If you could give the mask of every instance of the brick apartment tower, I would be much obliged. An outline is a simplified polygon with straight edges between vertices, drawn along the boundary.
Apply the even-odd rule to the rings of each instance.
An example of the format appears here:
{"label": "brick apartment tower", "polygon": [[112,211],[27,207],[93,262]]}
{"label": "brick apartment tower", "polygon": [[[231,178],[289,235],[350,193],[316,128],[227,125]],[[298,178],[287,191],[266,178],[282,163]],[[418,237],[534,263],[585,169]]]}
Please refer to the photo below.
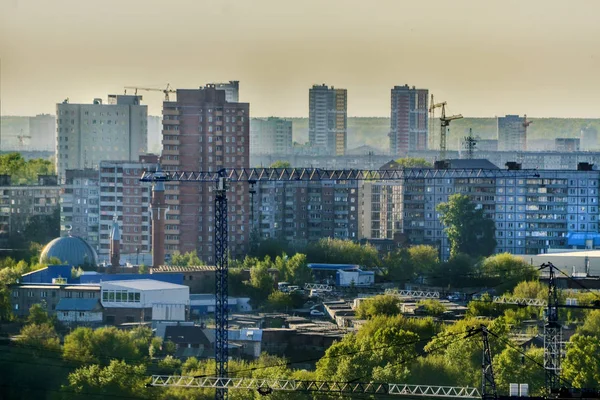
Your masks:
{"label": "brick apartment tower", "polygon": [[407,155],[409,151],[422,150],[426,150],[428,145],[428,89],[419,89],[405,85],[403,86],[395,86],[391,91],[391,123],[389,136],[390,138],[390,155]]}
{"label": "brick apartment tower", "polygon": [[[217,171],[224,168],[249,168],[249,103],[226,102],[226,92],[217,88],[212,84],[196,89],[177,89],[177,101],[163,102],[163,148],[161,164],[165,171]],[[165,203],[170,208],[165,225],[165,253],[170,254],[177,249],[181,253],[196,251],[199,257],[209,264],[214,263],[214,183],[189,183],[167,182],[165,186]],[[230,184],[228,194],[229,251],[232,258],[246,255],[250,233],[250,196],[247,183]]]}
{"label": "brick apartment tower", "polygon": [[[158,181],[153,185],[152,194],[152,204],[151,202],[152,211],[151,215],[152,221],[152,266],[156,268],[157,267],[164,264],[165,258],[165,223],[167,207],[165,201],[164,184],[162,181]],[[164,177],[159,163],[155,176],[157,178]]]}
{"label": "brick apartment tower", "polygon": [[121,244],[120,237],[120,231],[116,214],[113,220],[113,224],[111,234],[110,255],[111,265],[109,273],[113,274],[117,273],[120,266],[120,248]]}

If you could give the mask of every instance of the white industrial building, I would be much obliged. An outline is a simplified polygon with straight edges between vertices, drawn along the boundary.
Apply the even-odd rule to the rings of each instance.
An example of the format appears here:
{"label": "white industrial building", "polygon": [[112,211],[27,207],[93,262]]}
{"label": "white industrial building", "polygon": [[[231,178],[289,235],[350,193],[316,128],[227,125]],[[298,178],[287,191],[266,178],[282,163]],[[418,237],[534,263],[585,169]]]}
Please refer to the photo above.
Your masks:
{"label": "white industrial building", "polygon": [[107,281],[101,282],[101,303],[106,310],[106,314],[124,315],[125,310],[132,310],[136,316],[135,310],[149,310],[144,319],[151,319],[147,317],[151,309],[152,321],[184,321],[186,317],[186,310],[189,306],[189,287],[181,285],[149,279],[135,280]]}

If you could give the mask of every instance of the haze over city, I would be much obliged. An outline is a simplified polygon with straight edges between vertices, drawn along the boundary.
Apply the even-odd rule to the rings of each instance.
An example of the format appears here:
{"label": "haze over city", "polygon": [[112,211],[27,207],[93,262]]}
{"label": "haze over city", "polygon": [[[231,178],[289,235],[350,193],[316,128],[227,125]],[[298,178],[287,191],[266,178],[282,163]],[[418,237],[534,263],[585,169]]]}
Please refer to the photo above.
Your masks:
{"label": "haze over city", "polygon": [[[389,116],[390,87],[407,83],[429,89],[437,98],[449,101],[451,111],[468,116],[490,116],[516,113],[539,117],[597,117],[596,95],[600,90],[599,68],[600,26],[597,22],[600,6],[597,1],[562,2],[558,1],[434,1],[422,2],[392,1],[311,1],[294,2],[263,0],[247,1],[165,1],[147,0],[88,2],[57,0],[52,2],[0,0],[1,115],[31,115],[55,112],[55,104],[68,97],[71,102],[88,102],[95,97],[105,97],[107,93],[122,93],[125,85],[157,87],[194,88],[209,82],[240,80],[242,101],[251,103],[251,116],[308,116],[307,87],[320,82],[348,89],[348,116]],[[142,92],[150,114],[160,114],[162,94]]]}

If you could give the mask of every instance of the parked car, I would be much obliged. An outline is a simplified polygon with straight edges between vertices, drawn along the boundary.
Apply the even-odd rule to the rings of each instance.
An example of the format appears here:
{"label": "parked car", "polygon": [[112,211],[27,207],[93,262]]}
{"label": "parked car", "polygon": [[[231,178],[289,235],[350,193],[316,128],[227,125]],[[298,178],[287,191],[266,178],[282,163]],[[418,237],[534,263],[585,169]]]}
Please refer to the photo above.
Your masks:
{"label": "parked car", "polygon": [[310,315],[313,316],[324,316],[325,314],[323,312],[316,309],[314,309],[310,311]]}

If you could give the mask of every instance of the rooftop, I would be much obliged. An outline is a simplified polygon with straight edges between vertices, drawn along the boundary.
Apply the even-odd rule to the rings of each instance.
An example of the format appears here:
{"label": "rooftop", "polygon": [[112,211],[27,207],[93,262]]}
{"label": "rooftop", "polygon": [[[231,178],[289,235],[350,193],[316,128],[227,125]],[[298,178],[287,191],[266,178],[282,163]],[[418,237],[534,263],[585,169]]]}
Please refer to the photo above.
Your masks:
{"label": "rooftop", "polygon": [[169,283],[151,279],[142,279],[138,280],[120,280],[106,281],[102,282],[102,286],[109,285],[120,286],[120,287],[138,290],[163,290],[188,288],[187,286]]}

